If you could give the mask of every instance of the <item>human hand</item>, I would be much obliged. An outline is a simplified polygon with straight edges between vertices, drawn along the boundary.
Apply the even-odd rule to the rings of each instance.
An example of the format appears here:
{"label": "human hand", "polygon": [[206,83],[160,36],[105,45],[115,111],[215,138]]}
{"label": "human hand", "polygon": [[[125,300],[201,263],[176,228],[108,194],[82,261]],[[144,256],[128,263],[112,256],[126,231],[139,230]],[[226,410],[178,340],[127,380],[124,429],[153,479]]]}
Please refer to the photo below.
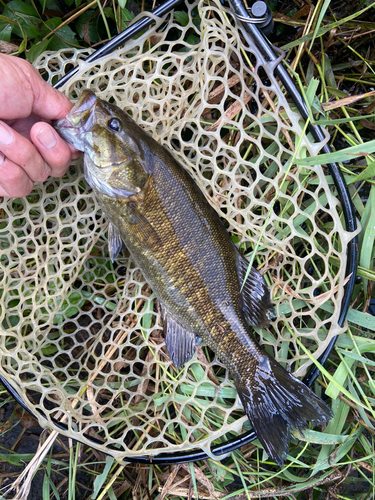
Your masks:
{"label": "human hand", "polygon": [[43,80],[37,71],[30,63],[17,57],[0,54],[0,94],[1,98],[0,113],[0,196],[18,197],[27,195],[32,191],[34,181],[46,181],[48,176],[61,177],[68,169],[72,158],[77,158],[81,153],[64,141],[50,125],[51,121],[65,117],[72,107],[71,103],[63,94],[56,90]]}

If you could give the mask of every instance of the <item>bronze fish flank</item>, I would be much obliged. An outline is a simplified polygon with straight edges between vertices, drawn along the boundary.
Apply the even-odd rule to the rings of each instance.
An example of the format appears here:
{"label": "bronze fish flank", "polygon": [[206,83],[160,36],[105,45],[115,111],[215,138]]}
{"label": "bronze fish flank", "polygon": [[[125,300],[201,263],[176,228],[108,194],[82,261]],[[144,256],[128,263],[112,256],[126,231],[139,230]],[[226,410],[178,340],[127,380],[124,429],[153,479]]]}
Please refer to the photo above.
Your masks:
{"label": "bronze fish flank", "polygon": [[263,278],[253,267],[241,292],[241,287],[248,264],[233,244],[220,219],[190,176],[179,164],[170,153],[143,130],[121,109],[98,98],[90,90],[84,90],[80,99],[66,118],[58,121],[55,127],[61,135],[78,149],[84,151],[84,167],[85,175],[110,222],[109,243],[112,260],[116,257],[124,242],[132,257],[143,273],[160,303],[168,352],[175,365],[179,367],[193,356],[197,340],[203,339],[227,367],[235,384],[247,415],[263,447],[275,462],[283,465],[290,439],[290,428],[306,427],[308,420],[318,425],[331,419],[332,412],[321,399],[285,370],[259,346],[251,336],[249,325],[260,327],[267,325],[272,317],[272,309],[269,291]]}

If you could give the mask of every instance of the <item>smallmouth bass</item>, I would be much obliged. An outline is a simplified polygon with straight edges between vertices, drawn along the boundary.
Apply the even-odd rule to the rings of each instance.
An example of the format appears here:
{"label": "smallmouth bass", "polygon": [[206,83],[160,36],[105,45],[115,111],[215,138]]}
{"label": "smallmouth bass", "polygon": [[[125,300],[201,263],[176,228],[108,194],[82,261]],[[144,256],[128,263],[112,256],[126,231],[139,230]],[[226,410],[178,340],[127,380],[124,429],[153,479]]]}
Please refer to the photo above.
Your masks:
{"label": "smallmouth bass", "polygon": [[214,351],[230,372],[247,415],[264,449],[275,462],[282,466],[290,440],[290,429],[306,427],[309,421],[320,425],[332,417],[329,407],[302,383],[285,370],[259,346],[251,336],[250,326],[263,327],[271,321],[273,312],[268,287],[259,272],[253,267],[241,291],[248,263],[235,246],[220,219],[191,177],[169,152],[142,129],[120,108],[98,98],[90,90],[84,90],[79,101],[67,116],[56,123],[56,129],[62,137],[84,153],[84,174],[109,221],[109,247],[112,260],[118,255],[124,243],[153,290],[161,307],[166,346],[172,360],[178,368],[194,355],[196,342],[202,339]]}

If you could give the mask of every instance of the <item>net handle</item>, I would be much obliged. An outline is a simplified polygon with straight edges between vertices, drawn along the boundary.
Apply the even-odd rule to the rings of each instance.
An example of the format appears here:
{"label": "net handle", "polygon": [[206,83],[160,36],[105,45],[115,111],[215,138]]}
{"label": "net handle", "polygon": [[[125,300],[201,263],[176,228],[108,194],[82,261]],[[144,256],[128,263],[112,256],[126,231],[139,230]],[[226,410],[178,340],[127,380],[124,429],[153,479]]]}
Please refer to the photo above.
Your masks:
{"label": "net handle", "polygon": [[[160,6],[151,11],[152,17],[149,17],[145,12],[145,16],[132,24],[122,32],[106,43],[99,49],[94,52],[84,60],[87,63],[93,62],[112,52],[132,38],[141,31],[145,29],[155,22],[154,17],[163,17],[184,1],[185,0],[168,0]],[[52,86],[57,90],[63,86],[78,72],[79,68],[75,67],[67,73]]]}

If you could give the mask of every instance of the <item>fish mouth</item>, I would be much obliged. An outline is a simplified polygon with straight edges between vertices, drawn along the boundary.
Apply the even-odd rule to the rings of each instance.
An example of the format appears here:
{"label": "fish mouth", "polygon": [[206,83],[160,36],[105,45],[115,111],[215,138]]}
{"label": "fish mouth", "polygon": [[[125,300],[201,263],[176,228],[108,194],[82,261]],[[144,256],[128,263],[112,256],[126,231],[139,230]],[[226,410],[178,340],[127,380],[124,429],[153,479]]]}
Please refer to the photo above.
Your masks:
{"label": "fish mouth", "polygon": [[59,134],[64,139],[71,144],[77,149],[81,151],[85,151],[87,146],[85,139],[86,134],[90,131],[92,124],[95,119],[94,109],[98,101],[96,96],[90,89],[84,89],[77,103],[73,107],[66,117],[56,121],[52,124]]}
{"label": "fish mouth", "polygon": [[53,125],[59,130],[65,129],[80,128],[84,133],[90,126],[90,118],[92,115],[92,111],[95,106],[97,101],[97,97],[92,91],[88,89],[84,89],[79,100],[74,106],[65,118],[55,121]]}

